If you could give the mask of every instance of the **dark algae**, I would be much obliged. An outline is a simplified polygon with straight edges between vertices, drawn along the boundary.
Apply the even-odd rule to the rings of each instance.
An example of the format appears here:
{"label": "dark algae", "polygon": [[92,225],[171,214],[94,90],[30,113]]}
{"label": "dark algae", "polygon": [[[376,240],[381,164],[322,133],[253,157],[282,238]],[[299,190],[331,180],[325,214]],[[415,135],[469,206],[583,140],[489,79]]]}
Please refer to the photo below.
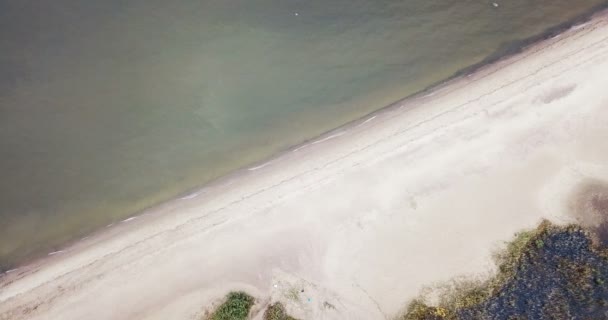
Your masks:
{"label": "dark algae", "polygon": [[596,239],[596,236],[578,225],[556,226],[545,220],[536,230],[519,233],[503,252],[497,254],[498,273],[491,279],[480,282],[461,282],[451,290],[443,294],[437,306],[430,306],[422,299],[412,300],[400,320],[467,319],[608,319],[608,253],[608,249]]}

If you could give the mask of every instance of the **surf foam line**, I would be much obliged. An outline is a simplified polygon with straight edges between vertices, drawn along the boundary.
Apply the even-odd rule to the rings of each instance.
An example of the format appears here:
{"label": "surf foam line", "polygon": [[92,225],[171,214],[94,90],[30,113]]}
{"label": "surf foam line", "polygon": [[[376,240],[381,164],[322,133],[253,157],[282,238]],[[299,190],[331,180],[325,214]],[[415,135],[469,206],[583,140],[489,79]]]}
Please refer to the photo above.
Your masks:
{"label": "surf foam line", "polygon": [[311,145],[312,144],[306,144],[304,145],[303,145],[293,150],[292,152],[296,152]]}
{"label": "surf foam line", "polygon": [[[303,145],[293,150],[292,152],[296,152],[302,149],[309,147],[309,146],[324,142],[325,141],[338,137],[345,134],[346,132],[347,131],[343,131],[336,134],[332,135],[320,140],[314,141],[314,142]],[[376,116],[371,117],[373,118],[368,119],[362,123],[356,126],[358,127],[376,118]]]}
{"label": "surf foam line", "polygon": [[186,200],[193,199],[199,196],[202,192],[200,191],[198,192],[196,192],[192,193],[180,198],[180,200]]}
{"label": "surf foam line", "polygon": [[371,117],[367,119],[361,123],[356,127],[358,127],[362,126],[369,122],[374,120],[377,116],[372,116],[374,117]]}
{"label": "surf foam line", "polygon": [[328,140],[336,138],[345,134],[346,132],[347,131],[343,131],[336,134],[332,135],[331,135],[327,137],[320,140],[315,141],[311,143],[313,145],[324,142]]}
{"label": "surf foam line", "polygon": [[586,22],[584,23],[572,26],[571,29],[573,31],[575,31],[585,27],[589,25],[590,23],[591,22]]}
{"label": "surf foam line", "polygon": [[254,171],[265,167],[273,163],[275,161],[273,160],[274,161],[269,161],[258,166],[247,169],[250,171]]}

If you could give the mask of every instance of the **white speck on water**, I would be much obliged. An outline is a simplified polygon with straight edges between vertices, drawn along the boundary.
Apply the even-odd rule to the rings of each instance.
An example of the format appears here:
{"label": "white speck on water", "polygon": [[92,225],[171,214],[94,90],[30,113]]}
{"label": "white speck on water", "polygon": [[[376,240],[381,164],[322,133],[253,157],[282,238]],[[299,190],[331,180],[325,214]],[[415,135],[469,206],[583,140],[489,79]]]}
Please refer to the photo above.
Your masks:
{"label": "white speck on water", "polygon": [[494,7],[499,7],[499,4],[495,2],[493,4]]}
{"label": "white speck on water", "polygon": [[299,16],[299,13],[297,12],[294,13],[295,16]]}

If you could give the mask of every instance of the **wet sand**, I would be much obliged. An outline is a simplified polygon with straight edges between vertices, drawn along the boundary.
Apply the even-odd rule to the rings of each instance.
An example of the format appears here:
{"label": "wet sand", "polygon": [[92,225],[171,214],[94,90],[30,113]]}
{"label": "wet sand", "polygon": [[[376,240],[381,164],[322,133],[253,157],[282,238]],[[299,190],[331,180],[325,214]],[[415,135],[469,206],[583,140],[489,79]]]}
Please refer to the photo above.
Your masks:
{"label": "wet sand", "polygon": [[396,315],[408,300],[416,296],[424,286],[462,275],[478,275],[493,271],[491,254],[520,229],[534,227],[543,217],[558,222],[572,221],[572,200],[592,181],[608,181],[608,92],[605,88],[608,71],[608,16],[604,13],[587,23],[471,74],[454,80],[427,93],[412,97],[270,160],[235,173],[207,187],[153,209],[134,219],[128,219],[35,263],[4,275],[0,283],[0,319],[196,319],[230,290],[244,289],[258,298],[257,311],[272,299],[283,301],[293,316],[304,319],[382,319]]}

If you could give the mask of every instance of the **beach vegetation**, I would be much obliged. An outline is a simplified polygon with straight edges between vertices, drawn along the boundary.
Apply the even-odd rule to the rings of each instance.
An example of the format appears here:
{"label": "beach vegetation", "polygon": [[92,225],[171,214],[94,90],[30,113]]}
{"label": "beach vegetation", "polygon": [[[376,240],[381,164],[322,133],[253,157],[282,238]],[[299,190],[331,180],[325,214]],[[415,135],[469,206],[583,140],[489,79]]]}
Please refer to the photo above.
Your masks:
{"label": "beach vegetation", "polygon": [[290,299],[288,300],[294,301],[296,302],[300,300],[300,289],[299,289],[295,287],[290,287],[285,294],[285,298]]}
{"label": "beach vegetation", "polygon": [[211,320],[244,320],[248,318],[249,312],[255,301],[253,297],[244,292],[230,292],[227,296],[224,302],[206,319]]}
{"label": "beach vegetation", "polygon": [[270,305],[266,310],[264,314],[263,320],[298,320],[288,315],[286,311],[284,305],[279,302],[274,302],[276,303]]}
{"label": "beach vegetation", "polygon": [[592,234],[578,225],[556,226],[545,220],[536,229],[518,233],[512,241],[508,243],[504,249],[496,254],[497,273],[491,278],[484,280],[458,280],[441,290],[436,304],[432,305],[423,297],[411,301],[405,311],[398,319],[405,320],[446,320],[469,319],[598,319],[606,317],[608,310],[608,287],[603,285],[608,278],[608,249],[603,245],[593,241]]}

